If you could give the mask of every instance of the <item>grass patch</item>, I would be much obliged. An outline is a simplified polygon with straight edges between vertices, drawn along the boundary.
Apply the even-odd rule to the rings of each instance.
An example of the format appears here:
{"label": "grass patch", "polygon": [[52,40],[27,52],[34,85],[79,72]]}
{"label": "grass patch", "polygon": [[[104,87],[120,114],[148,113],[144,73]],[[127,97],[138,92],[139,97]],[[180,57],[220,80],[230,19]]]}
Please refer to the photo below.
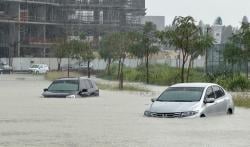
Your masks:
{"label": "grass patch", "polygon": [[[180,73],[180,69],[172,67],[168,65],[164,64],[158,64],[154,65],[150,65],[149,71],[149,84],[160,85],[164,86],[169,85],[170,85],[181,82]],[[130,82],[146,82],[146,72],[145,65],[141,65],[136,68],[134,68],[124,67],[124,80]],[[202,72],[196,69],[193,69],[190,73],[190,79],[189,77],[190,82],[205,82],[205,78]],[[117,80],[117,74],[118,66],[115,64],[111,66],[111,74],[109,75],[105,72],[99,75],[100,78],[108,80]]]}
{"label": "grass patch", "polygon": [[[118,84],[112,84],[114,85],[101,83],[96,83],[99,89],[100,88],[101,90],[105,90],[118,91],[120,90],[118,86]],[[129,85],[125,84],[123,90],[124,91],[133,91],[137,92],[135,91],[144,92],[149,92],[151,91],[146,88],[141,87],[134,85]]]}
{"label": "grass patch", "polygon": [[[62,78],[68,77],[68,72],[66,71],[50,71],[52,72],[47,72],[49,73],[45,74],[45,79],[48,80],[53,81],[57,79]],[[78,77],[82,76],[80,73],[76,72],[70,72],[70,77]]]}
{"label": "grass patch", "polygon": [[234,99],[235,106],[239,107],[250,108],[250,96],[246,94],[241,94],[243,95],[237,95]]}

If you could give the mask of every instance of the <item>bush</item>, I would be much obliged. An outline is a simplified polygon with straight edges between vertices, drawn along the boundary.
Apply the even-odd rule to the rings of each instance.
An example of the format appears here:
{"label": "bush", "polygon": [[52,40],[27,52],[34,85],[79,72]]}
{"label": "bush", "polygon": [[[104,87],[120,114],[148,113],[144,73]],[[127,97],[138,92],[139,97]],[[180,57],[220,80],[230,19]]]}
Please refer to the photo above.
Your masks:
{"label": "bush", "polygon": [[235,106],[240,107],[250,108],[250,95],[246,93],[245,95],[244,93],[236,96],[234,96],[234,100]]}
{"label": "bush", "polygon": [[250,84],[249,80],[245,77],[241,75],[233,75],[229,76],[224,75],[217,77],[215,81],[215,83],[217,83],[222,86],[228,90],[235,91],[244,91],[250,88]]}

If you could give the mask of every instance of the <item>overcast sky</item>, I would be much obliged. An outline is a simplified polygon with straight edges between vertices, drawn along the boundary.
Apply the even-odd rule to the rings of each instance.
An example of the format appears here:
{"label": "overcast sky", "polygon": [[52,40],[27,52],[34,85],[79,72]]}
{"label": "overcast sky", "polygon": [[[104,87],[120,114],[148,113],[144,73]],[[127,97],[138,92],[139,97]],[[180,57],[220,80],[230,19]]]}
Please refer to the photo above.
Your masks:
{"label": "overcast sky", "polygon": [[196,20],[197,21],[202,20],[204,23],[209,24],[213,24],[215,19],[219,16],[221,16],[223,21],[223,25],[228,25],[239,26],[243,16],[248,16],[249,19],[250,15],[250,0],[146,0],[147,15],[156,15],[165,16],[166,22],[166,24],[171,24],[175,16],[185,16],[189,15],[193,16]]}

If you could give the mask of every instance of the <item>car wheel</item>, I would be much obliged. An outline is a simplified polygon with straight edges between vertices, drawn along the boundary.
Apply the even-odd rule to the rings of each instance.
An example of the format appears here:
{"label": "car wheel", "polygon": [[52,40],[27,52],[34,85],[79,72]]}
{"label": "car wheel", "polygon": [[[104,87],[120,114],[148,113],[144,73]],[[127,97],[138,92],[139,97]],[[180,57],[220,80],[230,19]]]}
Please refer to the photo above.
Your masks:
{"label": "car wheel", "polygon": [[205,114],[201,114],[200,117],[201,118],[205,118],[207,116]]}
{"label": "car wheel", "polygon": [[230,107],[227,111],[228,116],[229,115],[232,115],[233,113],[233,111]]}

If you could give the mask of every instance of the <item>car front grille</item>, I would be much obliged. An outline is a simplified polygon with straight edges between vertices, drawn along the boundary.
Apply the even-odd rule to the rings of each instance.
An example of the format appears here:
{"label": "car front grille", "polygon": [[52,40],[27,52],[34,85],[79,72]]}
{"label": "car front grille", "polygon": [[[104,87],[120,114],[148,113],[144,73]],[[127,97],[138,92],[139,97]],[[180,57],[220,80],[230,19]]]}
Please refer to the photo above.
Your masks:
{"label": "car front grille", "polygon": [[175,112],[177,113],[151,113],[152,118],[153,117],[166,118],[177,118],[181,117],[181,113],[179,112]]}

